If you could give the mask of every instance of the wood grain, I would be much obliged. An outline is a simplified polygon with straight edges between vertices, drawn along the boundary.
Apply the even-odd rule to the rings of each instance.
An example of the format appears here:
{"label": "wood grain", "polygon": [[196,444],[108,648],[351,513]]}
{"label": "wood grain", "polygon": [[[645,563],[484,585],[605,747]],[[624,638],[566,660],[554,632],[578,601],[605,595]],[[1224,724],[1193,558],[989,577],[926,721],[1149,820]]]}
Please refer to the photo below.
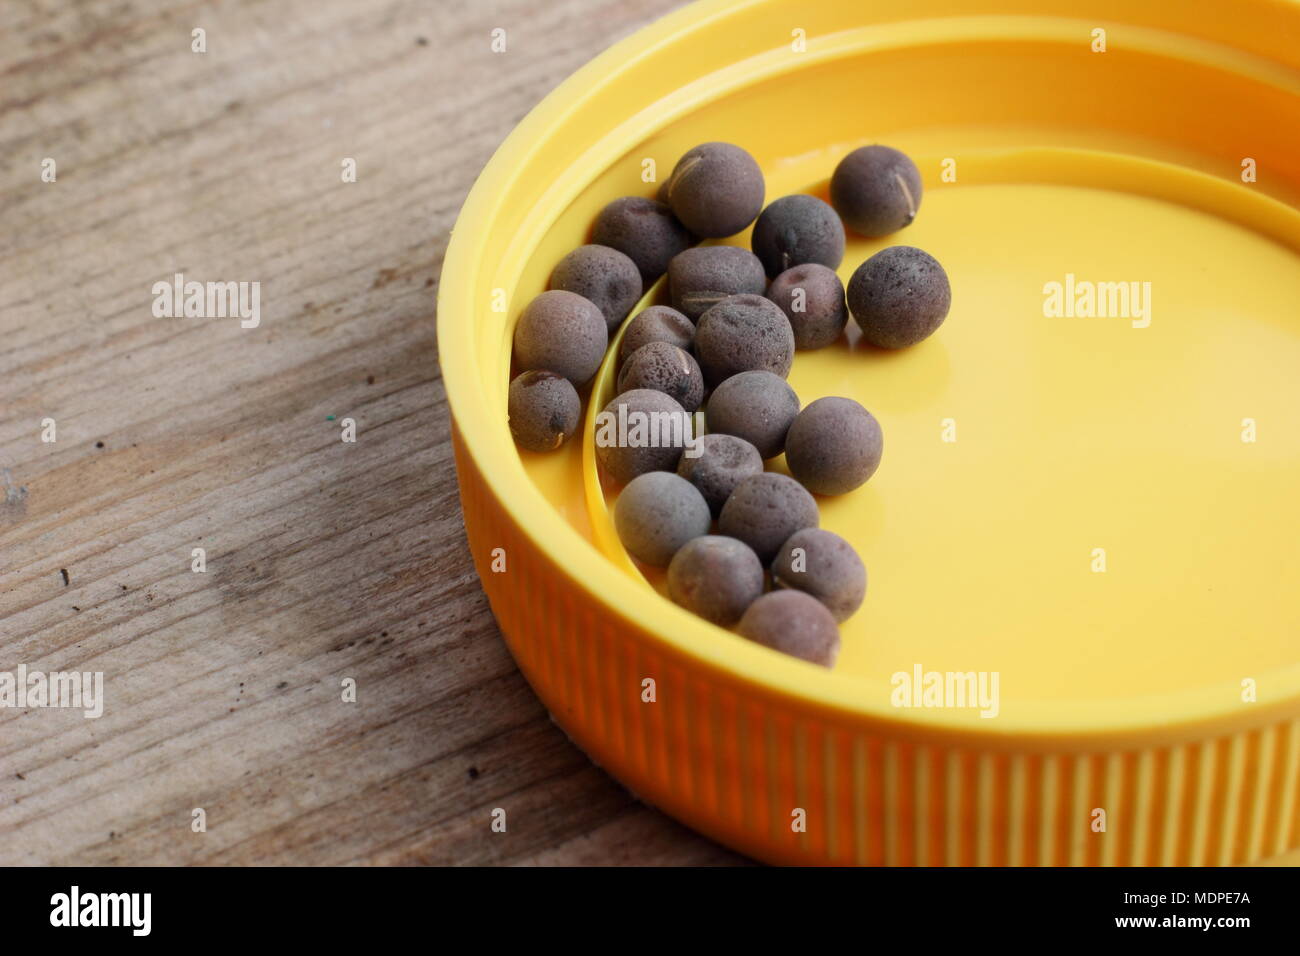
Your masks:
{"label": "wood grain", "polygon": [[[744,861],[636,802],[555,729],[506,653],[469,560],[461,521],[434,332],[435,293],[449,230],[474,177],[509,130],[553,86],[596,53],[673,6],[671,0],[574,0],[488,3],[319,0],[185,2],[10,0],[0,7],[0,579],[0,669],[103,671],[106,702],[99,720],[63,708],[0,709],[0,864],[724,864]],[[236,318],[155,318],[152,285],[180,272],[194,280],[261,282],[261,325],[245,330]],[[507,809],[507,833],[490,832],[491,808]],[[507,53],[490,52],[490,31],[507,29]],[[193,28],[206,30],[207,53],[191,52]],[[206,549],[206,573],[190,570],[194,547]],[[342,419],[356,421],[356,443],[340,441]],[[357,182],[342,183],[343,159],[356,159]],[[344,678],[357,681],[357,703],[341,700]],[[192,810],[205,809],[207,832],[192,832]],[[57,181],[41,181],[43,159],[55,159]],[[55,419],[56,441],[41,441],[45,418]]]}

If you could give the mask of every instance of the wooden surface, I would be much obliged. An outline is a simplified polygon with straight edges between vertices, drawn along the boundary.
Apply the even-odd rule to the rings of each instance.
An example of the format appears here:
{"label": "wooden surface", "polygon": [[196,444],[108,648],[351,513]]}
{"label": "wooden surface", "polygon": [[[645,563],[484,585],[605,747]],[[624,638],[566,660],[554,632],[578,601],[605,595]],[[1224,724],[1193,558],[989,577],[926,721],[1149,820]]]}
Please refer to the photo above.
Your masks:
{"label": "wooden surface", "polygon": [[[68,709],[0,709],[0,863],[338,864],[477,863],[719,864],[743,861],[640,804],[577,751],[551,723],[505,651],[470,562],[463,533],[434,335],[435,295],[449,230],[474,177],[506,134],[547,91],[593,55],[674,5],[671,0],[580,0],[499,2],[298,0],[195,2],[4,0],[0,15],[0,669],[103,671],[105,714],[97,720]],[[180,272],[192,280],[261,282],[261,325],[245,330],[236,318],[155,318],[153,284]],[[507,53],[490,52],[492,28],[507,29]],[[507,809],[507,833],[490,832],[492,808]],[[193,28],[206,30],[207,53],[191,52]],[[356,443],[341,442],[342,419],[356,421]],[[341,182],[344,159],[356,159],[357,182]],[[206,572],[191,570],[193,548],[206,549]],[[344,679],[357,681],[357,702],[342,701]],[[55,159],[56,182],[41,181],[44,159]],[[207,832],[193,832],[194,808],[205,811]],[[55,442],[41,441],[44,419],[55,420]]]}

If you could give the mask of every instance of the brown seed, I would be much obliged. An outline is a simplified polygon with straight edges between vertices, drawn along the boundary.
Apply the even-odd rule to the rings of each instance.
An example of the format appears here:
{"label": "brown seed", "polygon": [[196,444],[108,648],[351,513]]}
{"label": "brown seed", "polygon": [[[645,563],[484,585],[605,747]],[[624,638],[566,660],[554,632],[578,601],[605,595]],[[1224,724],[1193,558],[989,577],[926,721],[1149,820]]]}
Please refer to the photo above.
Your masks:
{"label": "brown seed", "polygon": [[691,350],[695,331],[694,323],[680,312],[667,306],[658,305],[648,307],[632,318],[623,333],[620,345],[620,360],[624,361],[635,351],[645,345],[658,341],[667,342],[685,350]]}
{"label": "brown seed", "polygon": [[751,247],[762,262],[768,275],[775,276],[795,266],[817,262],[834,270],[841,264],[845,249],[845,234],[843,224],[833,208],[819,198],[805,194],[794,194],[777,199],[764,210],[756,222],[751,237]]}
{"label": "brown seed", "polygon": [[698,321],[695,342],[695,351],[707,385],[714,386],[741,372],[760,369],[785,377],[791,368],[795,349],[794,337],[789,321],[779,307],[760,295],[745,294],[728,297],[711,308]]}
{"label": "brown seed", "polygon": [[883,145],[872,145],[857,149],[845,156],[837,166],[832,176],[829,189],[831,202],[847,227],[864,236],[879,237],[904,228],[914,220],[921,201],[922,189],[920,174],[912,160],[900,151]]}
{"label": "brown seed", "polygon": [[640,273],[635,263],[623,253],[606,245],[583,245],[569,253],[557,264],[550,277],[551,289],[568,291],[583,296],[599,308],[606,321],[608,334],[612,335],[642,295],[642,282]]}
{"label": "brown seed", "polygon": [[567,378],[579,388],[592,378],[603,359],[608,342],[606,322],[600,310],[588,300],[572,292],[552,290],[540,294],[529,303],[520,315],[514,333],[514,362],[522,370],[549,370]]}
{"label": "brown seed", "polygon": [[663,392],[673,398],[688,412],[694,412],[702,403],[704,388],[702,374],[696,360],[681,348],[665,342],[652,342],[640,348],[627,359],[618,375],[617,388],[619,392],[635,389],[652,389]]}
{"label": "brown seed", "polygon": [[646,564],[658,567],[666,567],[676,552],[689,541],[708,533],[711,519],[707,505],[696,488],[676,474],[657,471],[643,474],[630,481],[620,494],[614,506],[614,521],[619,538],[632,556]]}
{"label": "brown seed", "polygon": [[809,594],[825,605],[837,622],[844,622],[862,605],[867,589],[867,572],[862,560],[849,542],[832,532],[818,528],[807,528],[796,532],[783,544],[772,566],[773,587],[795,589]]}
{"label": "brown seed", "polygon": [[825,495],[843,494],[864,484],[877,470],[882,456],[883,436],[878,422],[865,408],[852,399],[841,397],[825,397],[812,402],[797,415],[786,436],[786,461],[792,475],[810,491]]}
{"label": "brown seed", "polygon": [[694,457],[684,452],[678,464],[678,474],[690,481],[700,490],[715,517],[719,514],[725,502],[740,481],[763,472],[763,460],[752,444],[742,438],[727,434],[711,433],[698,438],[699,455]]}
{"label": "brown seed", "polygon": [[695,146],[680,159],[666,185],[664,194],[678,220],[695,235],[706,238],[719,238],[734,235],[747,227],[762,210],[765,191],[763,175],[757,163],[749,153],[734,144],[714,142]]}
{"label": "brown seed", "polygon": [[737,628],[740,634],[758,643],[798,658],[827,667],[832,667],[837,659],[840,646],[839,630],[831,613],[815,598],[796,590],[781,590],[768,593],[753,602],[746,611]]}
{"label": "brown seed", "polygon": [[917,248],[906,246],[893,246],[880,251],[861,264],[850,279],[847,291],[848,305],[867,342],[878,347],[893,349],[908,347],[928,338],[943,322],[951,306],[951,290],[945,270],[932,256]]}
{"label": "brown seed", "polygon": [[765,295],[781,308],[792,326],[797,350],[810,350],[825,347],[839,339],[847,323],[849,314],[846,305],[844,287],[836,273],[831,269],[818,264],[807,264],[794,267],[782,273],[774,279]]}
{"label": "brown seed", "polygon": [[764,370],[751,370],[731,376],[715,388],[707,404],[706,417],[709,431],[737,436],[752,444],[764,459],[773,458],[783,451],[787,432],[799,411],[799,397],[783,377]]}
{"label": "brown seed", "polygon": [[745,293],[760,295],[766,290],[766,279],[761,262],[748,250],[734,246],[708,246],[688,249],[673,258],[668,269],[670,291],[673,306],[694,322],[707,310],[729,296]]}
{"label": "brown seed", "polygon": [[552,372],[541,370],[524,371],[511,382],[508,397],[508,415],[511,432],[517,444],[530,451],[543,452],[558,449],[577,429],[581,411],[581,404],[576,391],[569,380]]}
{"label": "brown seed", "polygon": [[719,533],[737,538],[750,545],[765,565],[771,562],[784,542],[796,531],[820,524],[816,502],[805,488],[792,478],[778,473],[766,472],[741,480],[722,508],[719,520]]}
{"label": "brown seed", "polygon": [[668,587],[671,600],[715,624],[726,627],[736,623],[749,605],[762,594],[764,583],[763,569],[753,550],[737,539],[722,536],[704,535],[693,539],[680,548],[673,557],[668,567]]}
{"label": "brown seed", "polygon": [[617,199],[607,205],[598,215],[593,229],[592,242],[616,249],[630,258],[639,269],[644,289],[648,289],[667,269],[669,261],[680,252],[694,244],[695,239],[673,215],[668,205],[653,199],[631,196]]}
{"label": "brown seed", "polygon": [[597,417],[595,439],[597,460],[604,471],[615,482],[623,484],[646,472],[675,470],[691,432],[690,415],[673,399],[664,393],[648,389],[633,389],[617,396],[609,402]]}

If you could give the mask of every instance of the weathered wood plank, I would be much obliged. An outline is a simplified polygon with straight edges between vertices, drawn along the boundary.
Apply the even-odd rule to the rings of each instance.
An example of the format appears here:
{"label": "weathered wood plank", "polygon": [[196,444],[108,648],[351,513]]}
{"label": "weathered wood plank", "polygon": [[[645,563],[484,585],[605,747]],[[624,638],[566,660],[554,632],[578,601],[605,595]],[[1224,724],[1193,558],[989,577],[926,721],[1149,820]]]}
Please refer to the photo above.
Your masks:
{"label": "weathered wood plank", "polygon": [[[0,710],[0,863],[511,863],[738,863],[738,858],[639,804],[577,751],[551,723],[506,653],[468,558],[459,510],[434,338],[434,299],[448,232],[475,175],[510,129],[557,82],[596,53],[673,5],[669,0],[456,3],[232,0],[225,3],[26,0],[0,7],[0,517],[0,668],[103,670],[107,703],[99,720],[56,709]],[[194,279],[261,282],[261,321],[154,317],[152,285],[179,271]],[[508,54],[490,53],[492,27],[508,29]],[[489,812],[507,807],[509,832],[490,833]],[[357,443],[339,441],[343,417],[357,422]],[[193,28],[205,28],[208,53],[190,51]],[[340,700],[344,677],[358,681],[357,703]],[[193,808],[207,811],[207,833],[191,832]],[[343,159],[357,160],[357,183],[341,182]],[[206,573],[190,571],[194,547],[206,549]],[[41,442],[42,419],[56,420],[56,442]],[[44,158],[56,160],[57,181],[41,182]]]}

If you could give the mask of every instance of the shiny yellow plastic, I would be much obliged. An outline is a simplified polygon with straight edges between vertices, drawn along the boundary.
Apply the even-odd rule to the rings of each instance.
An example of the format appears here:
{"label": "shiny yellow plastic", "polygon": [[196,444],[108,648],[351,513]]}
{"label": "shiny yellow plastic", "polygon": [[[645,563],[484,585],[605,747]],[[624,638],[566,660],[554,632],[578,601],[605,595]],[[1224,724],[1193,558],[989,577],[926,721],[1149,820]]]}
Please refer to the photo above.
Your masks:
{"label": "shiny yellow plastic", "polygon": [[[905,4],[763,0],[693,4],[616,45],[556,90],[521,123],[483,173],[459,218],[440,284],[439,337],[470,543],[494,612],[523,671],[569,735],[635,792],[717,839],[770,861],[888,864],[1231,864],[1273,857],[1300,846],[1300,37],[1300,5],[1288,2],[920,2]],[[944,264],[954,289],[951,314],[931,340],[896,354],[869,349],[851,332],[838,346],[797,356],[790,381],[804,403],[825,395],[854,396],[881,420],[886,442],[881,469],[863,489],[820,502],[823,525],[855,543],[871,573],[867,603],[843,627],[843,653],[833,672],[781,656],[695,618],[658,595],[613,536],[588,430],[555,455],[520,454],[511,442],[504,411],[513,321],[564,252],[585,241],[597,210],[618,195],[653,195],[646,159],[661,180],[686,148],[709,139],[742,144],[764,167],[769,197],[824,188],[837,159],[860,144],[886,142],[916,159],[926,188],[915,224],[882,240],[850,239],[841,278],[877,249],[899,242],[924,248]],[[897,707],[896,675],[923,671],[998,674],[996,717],[970,707]],[[1052,282],[1077,306],[1086,284],[1137,283],[1125,308],[1113,286],[1097,317],[1053,306]],[[588,416],[612,393],[612,361],[592,385]]]}

